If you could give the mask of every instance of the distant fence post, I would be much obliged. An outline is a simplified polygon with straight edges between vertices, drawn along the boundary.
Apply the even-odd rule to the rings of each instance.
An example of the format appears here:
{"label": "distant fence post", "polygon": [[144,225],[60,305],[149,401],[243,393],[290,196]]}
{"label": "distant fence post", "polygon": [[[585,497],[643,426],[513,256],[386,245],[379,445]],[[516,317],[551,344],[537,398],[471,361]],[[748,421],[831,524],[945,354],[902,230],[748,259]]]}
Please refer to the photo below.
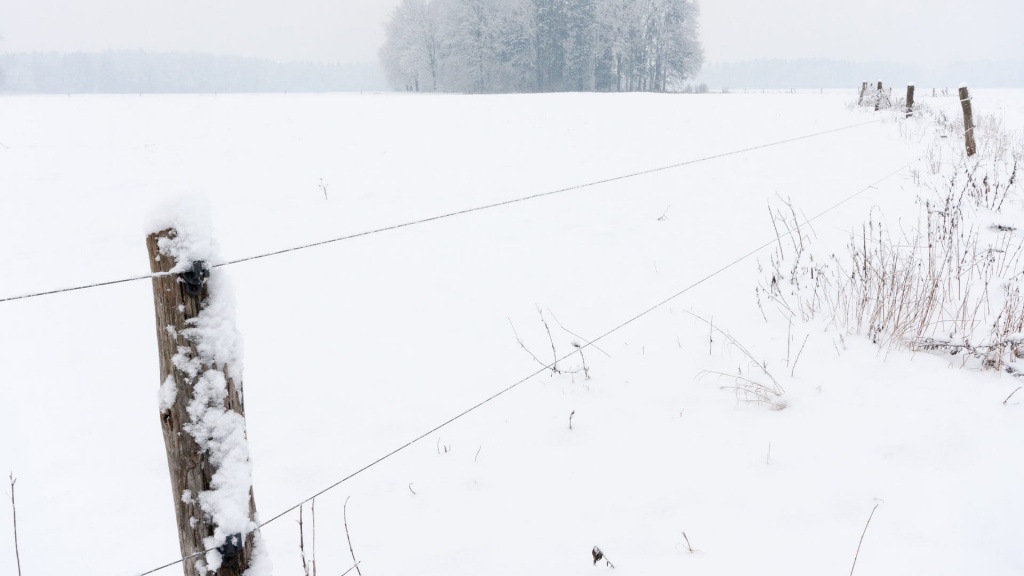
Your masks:
{"label": "distant fence post", "polygon": [[976,152],[976,145],[973,131],[974,129],[971,101],[966,83],[959,86],[959,95],[961,102],[963,113],[965,132],[965,144],[968,157],[973,156]]}
{"label": "distant fence post", "polygon": [[881,106],[881,101],[883,94],[883,83],[880,79],[877,83],[876,94],[875,107],[875,111],[879,111]]}
{"label": "distant fence post", "polygon": [[[239,469],[249,471],[248,450],[245,441],[243,404],[239,382],[235,382],[224,358],[205,349],[212,345],[202,339],[204,305],[209,303],[210,289],[204,279],[210,272],[200,261],[181,273],[168,274],[177,264],[175,255],[164,247],[177,236],[177,230],[171,228],[148,235],[147,244],[152,272],[165,274],[152,278],[160,371],[160,417],[169,469],[177,526],[185,576],[241,576],[249,567],[254,554],[255,510],[250,473],[248,484],[237,479]],[[228,508],[235,518],[225,526],[216,525],[225,512],[217,507]],[[230,479],[221,478],[214,484],[214,474],[230,465]],[[209,323],[224,322],[224,311],[220,309]],[[225,331],[224,325],[214,329],[218,334]]]}
{"label": "distant fence post", "polygon": [[906,106],[906,118],[912,116],[913,112],[914,97],[915,87],[913,83],[908,83],[907,87]]}
{"label": "distant fence post", "polygon": [[864,97],[867,91],[868,83],[867,81],[863,81],[861,87],[858,102],[858,106],[863,106]]}

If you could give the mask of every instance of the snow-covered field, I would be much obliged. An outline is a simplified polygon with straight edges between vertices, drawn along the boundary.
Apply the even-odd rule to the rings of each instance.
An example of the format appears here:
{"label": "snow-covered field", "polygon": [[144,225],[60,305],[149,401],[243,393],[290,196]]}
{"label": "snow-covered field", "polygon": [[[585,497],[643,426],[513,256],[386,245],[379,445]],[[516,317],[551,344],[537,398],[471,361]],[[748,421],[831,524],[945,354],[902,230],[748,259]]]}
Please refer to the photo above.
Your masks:
{"label": "snow-covered field", "polygon": [[[734,265],[583,351],[590,375],[539,375],[316,499],[317,573],[341,575],[352,563],[341,515],[345,500],[352,546],[364,575],[592,574],[613,569],[591,563],[591,548],[599,545],[621,575],[847,574],[870,512],[878,504],[860,549],[856,575],[1018,575],[1024,573],[1024,391],[1003,405],[1020,381],[1005,374],[967,370],[940,355],[882,350],[861,336],[788,322],[754,297],[768,250]],[[541,368],[517,340],[544,362],[606,332],[777,237],[767,208],[786,199],[809,218],[863,189],[863,193],[813,222],[817,242],[841,245],[875,207],[892,220],[916,214],[913,164],[931,140],[925,123],[897,119],[650,174],[218,269],[232,278],[245,350],[245,397],[257,508],[267,519]],[[234,259],[865,122],[883,116],[847,107],[857,96],[852,92],[705,95],[587,94],[496,96],[322,95],[0,97],[0,298],[148,273],[143,226],[169,197],[195,195],[207,201],[222,255]],[[0,472],[14,471],[22,572],[26,575],[136,575],[179,556],[158,408],[158,372],[151,283],[145,280],[0,304]],[[708,318],[742,344],[786,388],[782,410],[742,401],[714,371],[763,378],[743,352],[689,313]],[[262,528],[277,575],[301,573],[295,512]],[[975,113],[999,112],[1009,127],[1024,129],[1024,91],[976,91]],[[0,573],[15,573],[13,534],[8,520],[0,536]],[[1022,222],[1022,198],[1011,198],[1005,217]],[[918,98],[955,113],[956,98]],[[578,367],[578,355],[559,366]]]}

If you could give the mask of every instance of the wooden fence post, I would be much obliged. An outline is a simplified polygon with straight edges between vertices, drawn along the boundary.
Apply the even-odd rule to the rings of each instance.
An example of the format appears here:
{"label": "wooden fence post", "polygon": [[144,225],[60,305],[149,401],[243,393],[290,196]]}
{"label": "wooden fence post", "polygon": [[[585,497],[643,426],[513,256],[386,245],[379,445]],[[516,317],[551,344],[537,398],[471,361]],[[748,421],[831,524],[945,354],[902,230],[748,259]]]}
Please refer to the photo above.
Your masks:
{"label": "wooden fence post", "polygon": [[[202,346],[202,323],[197,321],[210,297],[210,289],[204,280],[203,263],[193,263],[189,270],[198,274],[168,274],[178,263],[173,253],[160,244],[177,238],[177,230],[168,229],[148,235],[147,242],[152,273],[166,273],[153,278],[153,285],[160,372],[160,416],[168,463],[185,576],[203,576],[210,573],[220,576],[242,576],[254,558],[255,506],[251,485],[251,474],[247,475],[248,482],[240,487],[222,478],[215,484],[214,475],[224,467],[234,467],[228,472],[237,472],[240,459],[245,471],[249,470],[248,449],[244,439],[244,413],[240,379],[235,383],[229,366]],[[217,439],[218,435],[194,419],[205,409],[222,424],[237,425],[233,440]],[[218,516],[223,519],[223,512],[204,509],[205,498],[223,505],[226,500],[235,505],[236,521],[227,527],[217,525]],[[229,461],[221,453],[225,450],[234,450]]]}
{"label": "wooden fence post", "polygon": [[863,105],[864,97],[867,91],[868,82],[863,80],[861,87],[858,102],[858,106]]}
{"label": "wooden fence post", "polygon": [[882,95],[883,97],[883,83],[880,79],[877,83],[876,95],[875,106],[875,112],[880,110]]}
{"label": "wooden fence post", "polygon": [[913,83],[908,83],[907,87],[906,106],[906,118],[912,116],[913,112],[914,95],[915,87]]}
{"label": "wooden fence post", "polygon": [[959,90],[959,95],[962,106],[965,130],[965,144],[968,157],[973,156],[976,152],[976,145],[973,132],[974,128],[971,101],[966,83],[960,85]]}

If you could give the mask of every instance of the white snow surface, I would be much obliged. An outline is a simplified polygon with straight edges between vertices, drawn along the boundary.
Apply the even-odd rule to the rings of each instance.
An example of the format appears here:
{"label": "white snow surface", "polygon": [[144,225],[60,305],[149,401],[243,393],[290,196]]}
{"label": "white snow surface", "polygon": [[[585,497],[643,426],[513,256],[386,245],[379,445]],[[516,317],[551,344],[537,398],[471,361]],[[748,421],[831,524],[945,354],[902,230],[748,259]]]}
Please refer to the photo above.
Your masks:
{"label": "white snow surface", "polygon": [[[882,351],[865,338],[815,324],[789,326],[775,309],[757,307],[754,292],[768,252],[740,262],[583,351],[591,376],[541,374],[316,499],[318,572],[340,574],[353,565],[341,512],[346,499],[349,534],[363,574],[556,574],[848,574],[869,512],[878,505],[861,545],[855,574],[1014,575],[1024,574],[1024,458],[1024,390],[1002,403],[1022,383],[1006,374],[963,369],[949,355]],[[242,452],[241,422],[207,409],[223,384],[215,371],[201,383],[194,430],[227,468],[205,502],[238,530],[241,491],[220,499],[218,489],[245,484],[251,470],[260,517],[271,517],[540,368],[513,335],[542,360],[605,332],[776,237],[766,206],[784,197],[810,216],[865,188],[863,193],[813,223],[816,246],[841,248],[871,212],[895,229],[918,222],[914,167],[868,187],[921,155],[932,137],[922,119],[888,115],[885,122],[481,212],[217,269],[210,286],[236,300],[211,302],[207,319],[192,327],[220,369],[241,368],[240,330],[246,343],[245,401],[250,452]],[[190,257],[233,259],[854,124],[879,116],[846,106],[858,97],[851,91],[704,95],[566,94],[512,96],[316,95],[0,97],[0,297],[143,274],[148,268],[143,233],[177,221],[147,222],[170,195],[195,194],[219,248],[188,235]],[[154,391],[160,389],[150,282],[141,281],[0,304],[0,467],[16,476],[20,559],[25,574],[130,575],[179,557],[173,507]],[[711,319],[765,364],[786,390],[782,411],[744,402],[728,389],[739,375],[760,378],[745,355],[686,311]],[[261,528],[255,574],[299,571],[297,512]],[[974,89],[975,114],[997,112],[1014,130],[1024,128],[1024,92]],[[1011,198],[999,219],[1024,229],[1023,199]],[[14,544],[9,532],[0,535],[0,565],[14,566]],[[957,112],[957,97],[931,97],[928,89],[919,102]],[[592,566],[590,551],[596,544],[617,567]],[[310,510],[303,514],[310,554]],[[580,367],[578,353],[561,366]]]}
{"label": "white snow surface", "polygon": [[145,233],[149,234],[169,229],[177,230],[177,235],[173,238],[161,237],[158,242],[160,252],[175,258],[176,266],[170,271],[175,272],[189,269],[194,261],[204,261],[212,264],[218,257],[213,232],[213,225],[210,215],[210,207],[206,198],[196,195],[185,195],[164,200],[163,205],[150,214],[145,227]]}
{"label": "white snow surface", "polygon": [[158,392],[159,407],[160,413],[167,411],[173,406],[177,396],[177,386],[173,375],[168,375],[168,376],[161,385]]}

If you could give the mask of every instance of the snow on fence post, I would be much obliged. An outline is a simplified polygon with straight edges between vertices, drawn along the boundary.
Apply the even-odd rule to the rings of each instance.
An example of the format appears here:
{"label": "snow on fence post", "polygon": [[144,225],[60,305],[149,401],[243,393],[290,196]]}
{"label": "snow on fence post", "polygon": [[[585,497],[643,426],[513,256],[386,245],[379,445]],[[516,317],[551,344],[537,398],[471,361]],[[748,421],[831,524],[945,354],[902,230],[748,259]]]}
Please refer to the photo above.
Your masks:
{"label": "snow on fence post", "polygon": [[875,104],[875,111],[879,111],[881,106],[881,101],[883,94],[883,83],[880,79],[877,83],[876,95]]}
{"label": "snow on fence post", "polygon": [[861,87],[858,102],[858,106],[863,106],[864,97],[867,92],[868,82],[863,80]]}
{"label": "snow on fence post", "polygon": [[963,113],[965,132],[965,144],[968,157],[973,156],[976,152],[976,145],[973,131],[974,129],[972,109],[968,88],[966,83],[962,83],[959,88],[959,95],[961,102]]}
{"label": "snow on fence post", "polygon": [[164,436],[185,576],[240,576],[250,569],[249,576],[269,573],[258,530],[245,425],[242,393],[240,339],[234,324],[233,294],[222,272],[209,270],[213,244],[207,232],[210,226],[185,224],[180,220],[160,224],[146,237],[152,272],[165,274],[153,278],[153,284],[160,371],[159,405],[161,425]]}
{"label": "snow on fence post", "polygon": [[908,83],[907,87],[906,106],[906,117],[909,118],[913,113],[914,95],[915,87],[914,83]]}

